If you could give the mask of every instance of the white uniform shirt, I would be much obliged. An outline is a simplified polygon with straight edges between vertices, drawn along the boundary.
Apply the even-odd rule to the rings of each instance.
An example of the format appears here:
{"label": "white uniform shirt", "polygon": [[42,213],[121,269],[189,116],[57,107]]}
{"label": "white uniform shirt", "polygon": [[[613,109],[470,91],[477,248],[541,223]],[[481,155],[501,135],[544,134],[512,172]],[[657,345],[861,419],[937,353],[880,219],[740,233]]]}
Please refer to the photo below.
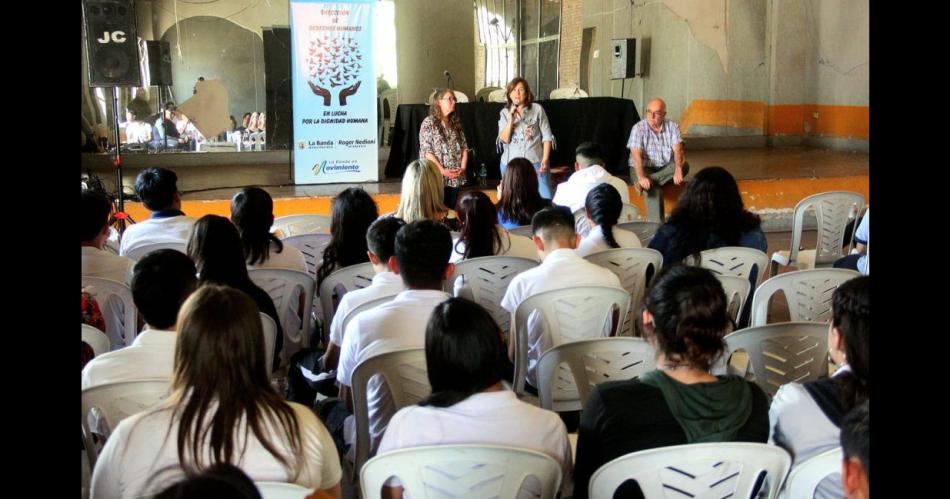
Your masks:
{"label": "white uniform shirt", "polygon": [[82,389],[109,383],[154,378],[172,378],[174,366],[174,356],[178,334],[174,331],[147,328],[138,335],[130,346],[100,355],[91,360],[82,370]]}
{"label": "white uniform shirt", "polygon": [[275,245],[271,244],[269,248],[268,258],[262,263],[246,266],[250,269],[262,269],[266,268],[273,269],[286,269],[297,270],[303,272],[307,272],[306,260],[301,251],[296,248],[286,244],[283,245],[282,251],[278,253]]}
{"label": "white uniform shirt", "polygon": [[[602,226],[597,225],[592,228],[586,237],[583,238],[576,250],[577,254],[582,257],[605,250],[612,249],[605,240]],[[619,244],[621,248],[642,248],[641,242],[636,234],[632,232],[614,227],[612,231],[615,241]]]}
{"label": "white uniform shirt", "polygon": [[88,246],[82,246],[82,276],[100,277],[128,284],[130,284],[132,268],[136,262],[130,258],[116,255],[104,250]]}
{"label": "white uniform shirt", "polygon": [[371,285],[365,288],[352,290],[344,294],[338,306],[331,323],[329,337],[331,342],[338,346],[342,345],[344,332],[343,327],[343,322],[349,312],[363,304],[382,297],[395,295],[406,290],[400,276],[390,271],[386,271],[377,274],[373,277]]}
{"label": "white uniform shirt", "polygon": [[585,207],[586,198],[590,190],[602,183],[608,183],[617,189],[623,203],[630,203],[628,185],[620,178],[612,175],[599,165],[592,165],[573,173],[566,181],[558,185],[555,195],[552,201],[556,205],[569,207],[572,212]]}
{"label": "white uniform shirt", "polygon": [[[410,290],[400,292],[392,301],[360,314],[349,323],[343,336],[337,373],[338,383],[352,388],[352,375],[356,367],[361,361],[379,354],[410,348],[425,348],[425,328],[432,312],[437,305],[450,298],[450,294],[437,290]],[[377,375],[369,380],[367,391],[368,410],[371,441],[370,452],[374,452],[395,410],[389,392]]]}
{"label": "white uniform shirt", "polygon": [[572,468],[571,449],[564,424],[556,413],[522,402],[509,390],[477,393],[454,405],[446,408],[411,406],[399,410],[392,418],[379,447],[379,453],[420,446],[475,444],[512,446],[537,451],[548,455],[560,464],[565,482],[571,476]]}
{"label": "white uniform shirt", "polygon": [[[785,448],[791,454],[793,467],[816,455],[840,446],[840,429],[824,413],[802,384],[793,382],[782,385],[772,400],[769,411],[770,428],[769,443]],[[828,477],[820,483],[816,494],[818,498],[841,497],[840,474],[838,479]],[[834,375],[849,371],[849,367],[845,365],[838,369]]]}
{"label": "white uniform shirt", "polygon": [[[121,421],[108,440],[99,457],[92,475],[90,498],[129,498],[155,494],[171,484],[167,480],[149,481],[153,475],[165,467],[178,467],[177,439],[178,423],[172,421],[170,408],[157,412],[142,412]],[[311,489],[327,489],[339,483],[342,475],[338,454],[329,433],[310,408],[288,401],[296,416],[301,434],[303,457],[300,476],[294,479],[277,459],[266,450],[251,431],[245,452],[236,465],[254,481],[291,482]],[[291,455],[284,431],[266,423],[264,427],[278,451]],[[239,436],[237,449],[241,449],[244,442],[243,419],[240,427],[234,434]],[[206,455],[203,461],[207,462],[211,459]]]}
{"label": "white uniform shirt", "polygon": [[158,218],[151,218],[129,226],[121,236],[120,249],[120,255],[125,255],[130,251],[141,245],[159,243],[186,243],[196,219],[182,215]]}
{"label": "white uniform shirt", "polygon": [[[854,235],[855,239],[863,241],[867,245],[869,245],[869,209],[868,209],[861,221]],[[868,275],[867,264],[867,253],[866,253],[860,257],[857,262],[857,269],[861,274]]]}
{"label": "white uniform shirt", "polygon": [[[618,277],[609,270],[584,260],[572,249],[559,249],[549,253],[539,266],[522,272],[513,278],[500,305],[512,314],[525,299],[542,292],[581,286],[608,286],[623,289]],[[533,386],[537,388],[536,367],[542,353],[554,346],[551,339],[534,319],[536,314],[529,317],[528,332],[528,370],[526,379]]]}

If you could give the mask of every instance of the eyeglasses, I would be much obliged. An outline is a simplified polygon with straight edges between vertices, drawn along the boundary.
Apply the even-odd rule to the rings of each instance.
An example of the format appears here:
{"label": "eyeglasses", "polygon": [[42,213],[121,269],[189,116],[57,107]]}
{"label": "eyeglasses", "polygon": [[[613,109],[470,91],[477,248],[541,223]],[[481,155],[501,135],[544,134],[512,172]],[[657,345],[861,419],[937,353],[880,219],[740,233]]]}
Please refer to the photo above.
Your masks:
{"label": "eyeglasses", "polygon": [[454,96],[449,95],[451,96],[446,96],[441,99],[441,100],[456,101],[457,101],[457,98]]}
{"label": "eyeglasses", "polygon": [[666,115],[668,113],[665,111],[651,111],[647,110],[645,114],[649,116],[653,116],[655,117],[657,116],[662,117]]}

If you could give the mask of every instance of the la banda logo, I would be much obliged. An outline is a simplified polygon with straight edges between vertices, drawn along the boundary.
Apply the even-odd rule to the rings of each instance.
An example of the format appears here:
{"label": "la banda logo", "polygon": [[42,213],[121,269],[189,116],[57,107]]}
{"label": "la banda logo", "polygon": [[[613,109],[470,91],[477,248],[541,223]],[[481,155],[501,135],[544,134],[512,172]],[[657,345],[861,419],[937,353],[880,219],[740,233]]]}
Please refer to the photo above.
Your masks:
{"label": "la banda logo", "polygon": [[312,168],[312,173],[315,175],[319,175],[324,169],[326,165],[327,161],[325,159],[324,161],[316,163]]}
{"label": "la banda logo", "polygon": [[101,38],[97,38],[97,42],[101,44],[114,43],[125,43],[127,39],[125,31],[117,31],[109,32],[107,31],[103,33]]}

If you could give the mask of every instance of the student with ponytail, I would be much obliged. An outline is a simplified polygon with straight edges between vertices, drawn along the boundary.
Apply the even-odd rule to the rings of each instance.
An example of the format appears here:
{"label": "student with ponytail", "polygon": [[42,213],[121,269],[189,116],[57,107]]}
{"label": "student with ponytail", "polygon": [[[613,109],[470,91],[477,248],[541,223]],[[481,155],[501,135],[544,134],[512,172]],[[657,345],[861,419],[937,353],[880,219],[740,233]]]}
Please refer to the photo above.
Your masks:
{"label": "student with ponytail", "polygon": [[[841,426],[845,415],[868,398],[869,386],[870,326],[870,276],[854,278],[835,289],[832,301],[833,318],[829,328],[829,358],[839,367],[831,377],[804,384],[790,383],[782,386],[773,398],[769,413],[771,426],[770,441],[788,450],[793,458],[793,466],[809,458],[838,446]],[[820,484],[815,497],[843,497],[840,479],[828,478]]]}
{"label": "student with ponytail", "polygon": [[603,183],[598,185],[588,192],[585,203],[585,213],[592,228],[586,237],[578,245],[577,252],[579,256],[584,256],[609,249],[622,248],[639,248],[643,246],[635,233],[614,227],[618,222],[623,205],[619,192],[611,184]]}
{"label": "student with ponytail", "polygon": [[[434,445],[479,444],[515,446],[545,453],[560,463],[565,477],[570,476],[572,466],[570,446],[564,424],[556,413],[519,401],[514,392],[503,388],[501,382],[506,363],[506,348],[499,328],[487,311],[476,303],[460,298],[450,298],[437,306],[430,316],[426,330],[425,346],[428,378],[432,389],[431,395],[417,405],[401,409],[391,419],[378,449],[378,454],[405,448]],[[400,486],[398,480],[392,479],[386,484],[392,487]],[[529,487],[525,487],[519,497],[525,496]]]}
{"label": "student with ponytail", "polygon": [[[575,468],[574,498],[587,498],[590,476],[603,464],[629,453],[660,447],[693,443],[741,441],[766,442],[768,434],[768,401],[765,393],[756,385],[737,376],[714,376],[709,369],[724,352],[723,335],[729,324],[723,287],[711,272],[704,268],[675,265],[662,270],[648,292],[642,317],[646,339],[656,348],[656,370],[644,374],[639,379],[602,383],[594,389],[581,415]],[[621,485],[614,497],[642,497],[640,487],[632,480]]]}

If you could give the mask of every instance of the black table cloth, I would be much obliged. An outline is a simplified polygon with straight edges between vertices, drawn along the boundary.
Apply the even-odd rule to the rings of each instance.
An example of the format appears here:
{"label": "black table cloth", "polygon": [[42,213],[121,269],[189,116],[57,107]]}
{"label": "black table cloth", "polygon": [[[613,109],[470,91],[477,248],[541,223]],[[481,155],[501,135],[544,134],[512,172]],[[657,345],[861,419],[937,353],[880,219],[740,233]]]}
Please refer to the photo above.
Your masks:
{"label": "black table cloth", "polygon": [[[551,151],[550,163],[552,167],[574,165],[574,151],[577,145],[586,141],[593,141],[601,146],[608,171],[616,175],[629,175],[627,142],[631,129],[640,118],[633,100],[610,97],[593,97],[570,100],[552,100],[536,101],[545,109],[555,140],[555,148]],[[471,180],[475,179],[482,164],[486,166],[489,179],[500,179],[499,163],[501,154],[497,149],[498,122],[503,103],[474,102],[457,104],[456,111],[459,115],[470,150],[467,174]],[[406,104],[397,106],[390,153],[385,170],[386,177],[401,178],[407,165],[419,156],[419,130],[429,111],[429,106],[422,104]]]}

